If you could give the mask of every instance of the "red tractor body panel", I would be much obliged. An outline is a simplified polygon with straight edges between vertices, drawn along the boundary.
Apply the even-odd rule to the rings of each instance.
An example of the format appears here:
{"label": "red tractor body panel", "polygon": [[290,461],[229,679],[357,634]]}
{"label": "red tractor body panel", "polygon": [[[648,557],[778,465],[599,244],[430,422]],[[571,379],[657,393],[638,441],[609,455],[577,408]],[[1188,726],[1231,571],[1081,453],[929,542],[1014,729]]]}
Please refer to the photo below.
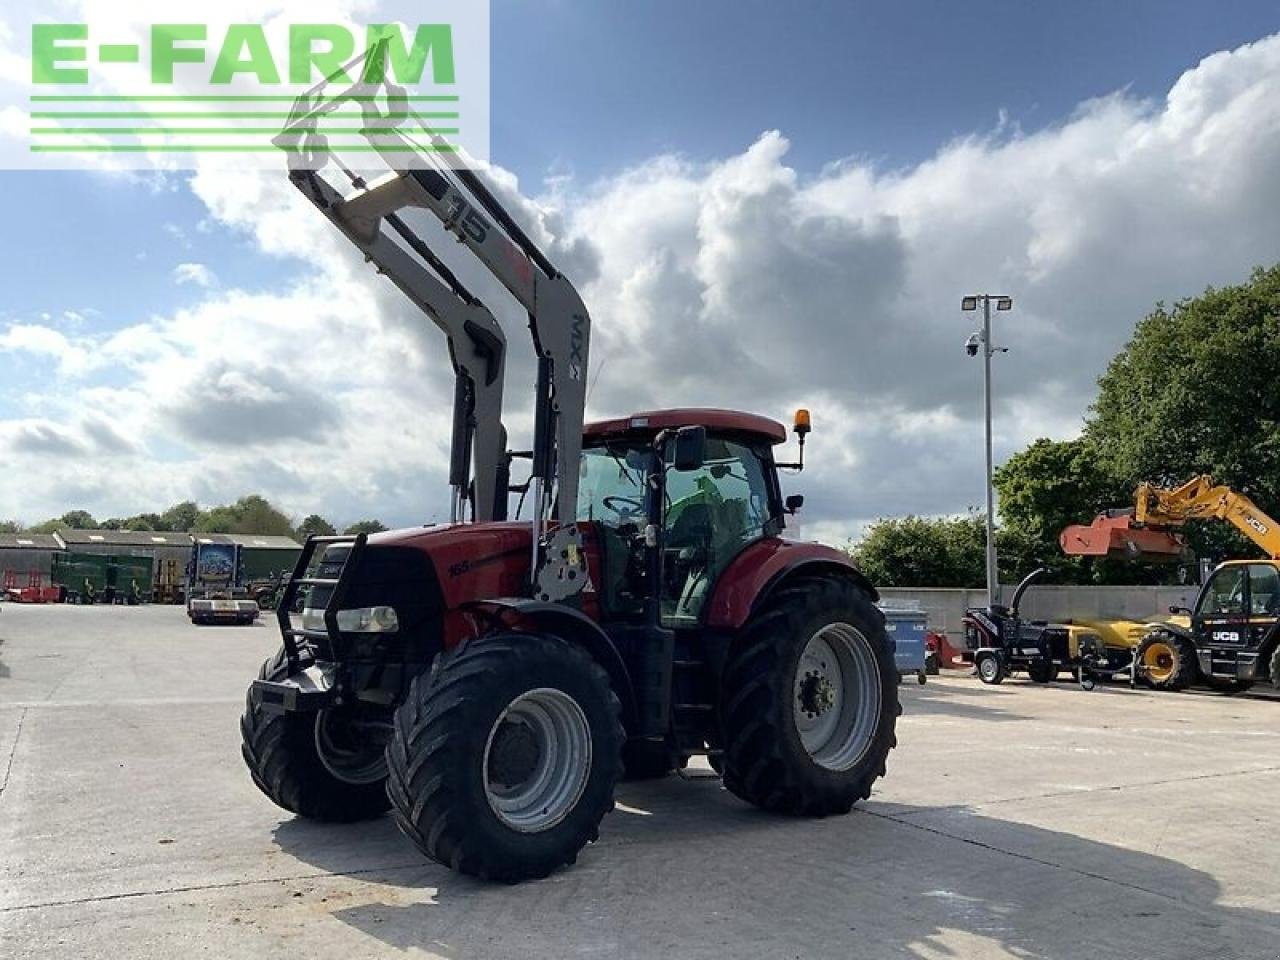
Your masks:
{"label": "red tractor body panel", "polygon": [[865,584],[865,579],[845,553],[829,546],[810,542],[800,543],[774,538],[765,538],[750,545],[739,554],[723,572],[714,588],[707,612],[706,625],[711,628],[737,629],[745,623],[757,603],[775,583],[790,572],[807,565],[843,568],[852,577]]}
{"label": "red tractor body panel", "polygon": [[[480,599],[520,597],[526,592],[532,546],[529,524],[522,522],[479,524],[448,524],[380,533],[369,537],[369,544],[404,547],[420,550],[429,556],[438,577],[445,609],[445,647],[452,647],[474,633],[475,625],[464,608]],[[705,626],[716,629],[737,629],[745,623],[759,599],[786,574],[807,565],[841,568],[861,581],[862,577],[844,552],[818,543],[799,543],[767,537],[746,547],[719,577],[706,611]],[[599,549],[592,524],[583,524],[588,567],[594,583],[598,583],[601,567]],[[601,619],[596,592],[588,590],[582,594],[582,611],[593,620]]]}

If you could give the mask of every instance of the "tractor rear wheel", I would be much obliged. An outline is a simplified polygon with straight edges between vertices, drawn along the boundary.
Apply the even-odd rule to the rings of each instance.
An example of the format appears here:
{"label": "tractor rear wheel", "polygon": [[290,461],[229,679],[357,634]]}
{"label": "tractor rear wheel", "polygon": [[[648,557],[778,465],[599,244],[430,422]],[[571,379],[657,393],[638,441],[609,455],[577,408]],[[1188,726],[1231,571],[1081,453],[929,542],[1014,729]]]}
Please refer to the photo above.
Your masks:
{"label": "tractor rear wheel", "polygon": [[[378,817],[391,806],[385,792],[386,767],[382,757],[389,725],[347,710],[327,710],[316,713],[273,713],[264,710],[250,687],[241,721],[242,755],[256,785],[278,806],[307,818],[333,822],[350,822]],[[283,649],[261,667],[258,679],[280,681],[288,676],[288,662]]]}
{"label": "tractor rear wheel", "polygon": [[882,615],[863,591],[845,580],[805,578],[783,586],[747,624],[735,643],[725,668],[721,699],[724,734],[723,777],[725,787],[744,800],[768,810],[816,816],[847,813],[854,803],[869,796],[874,781],[885,773],[887,754],[896,745],[895,726],[900,710],[897,693],[898,676]]}
{"label": "tractor rear wheel", "polygon": [[1165,630],[1153,630],[1142,639],[1135,652],[1136,661],[1148,686],[1156,690],[1175,691],[1184,689],[1195,681],[1198,671],[1196,652],[1192,641]]}
{"label": "tractor rear wheel", "polygon": [[1280,645],[1272,654],[1270,661],[1270,680],[1272,685],[1277,688],[1280,688]]}
{"label": "tractor rear wheel", "polygon": [[387,787],[397,825],[426,856],[457,871],[488,879],[512,882],[543,877],[562,865],[573,863],[583,846],[597,838],[600,821],[613,806],[613,789],[622,771],[621,755],[624,738],[619,703],[605,672],[584,649],[555,637],[535,634],[503,634],[477,638],[442,656],[430,674],[416,678],[395,718],[395,733],[386,753],[390,773]]}

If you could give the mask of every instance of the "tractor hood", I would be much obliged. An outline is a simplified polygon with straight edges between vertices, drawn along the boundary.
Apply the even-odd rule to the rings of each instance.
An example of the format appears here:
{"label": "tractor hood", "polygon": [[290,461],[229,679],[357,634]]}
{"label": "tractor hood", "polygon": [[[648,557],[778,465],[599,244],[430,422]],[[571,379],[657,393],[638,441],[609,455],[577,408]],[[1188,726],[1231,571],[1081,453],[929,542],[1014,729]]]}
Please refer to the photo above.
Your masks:
{"label": "tractor hood", "polygon": [[370,555],[386,552],[425,554],[429,559],[439,584],[445,608],[452,609],[476,597],[506,597],[523,595],[527,590],[532,544],[530,523],[524,522],[497,522],[493,523],[445,524],[383,532],[368,537],[366,549]]}

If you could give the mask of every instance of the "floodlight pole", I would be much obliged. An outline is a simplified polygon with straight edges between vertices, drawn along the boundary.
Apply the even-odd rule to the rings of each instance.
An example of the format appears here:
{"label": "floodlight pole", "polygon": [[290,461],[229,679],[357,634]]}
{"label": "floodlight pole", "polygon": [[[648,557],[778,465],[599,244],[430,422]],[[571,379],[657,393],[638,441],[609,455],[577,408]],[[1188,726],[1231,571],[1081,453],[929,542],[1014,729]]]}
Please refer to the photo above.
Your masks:
{"label": "floodlight pole", "polygon": [[[986,531],[986,544],[985,559],[988,606],[993,606],[998,602],[999,587],[994,517],[993,450],[993,425],[991,371],[991,359],[997,349],[991,345],[991,301],[996,300],[998,310],[1005,311],[1012,309],[1012,298],[1005,296],[981,294],[962,298],[962,310],[968,312],[976,310],[978,301],[983,303],[983,324],[980,339],[983,356],[984,382],[985,458],[986,462],[985,483],[986,509],[985,523]],[[975,354],[970,337],[970,354]],[[1007,352],[1007,348],[999,348],[1000,352]]]}
{"label": "floodlight pole", "polygon": [[986,488],[986,549],[985,554],[988,607],[993,607],[997,602],[999,590],[994,521],[992,396],[991,381],[991,360],[992,356],[990,324],[991,298],[984,295],[983,324],[984,390],[985,420]]}

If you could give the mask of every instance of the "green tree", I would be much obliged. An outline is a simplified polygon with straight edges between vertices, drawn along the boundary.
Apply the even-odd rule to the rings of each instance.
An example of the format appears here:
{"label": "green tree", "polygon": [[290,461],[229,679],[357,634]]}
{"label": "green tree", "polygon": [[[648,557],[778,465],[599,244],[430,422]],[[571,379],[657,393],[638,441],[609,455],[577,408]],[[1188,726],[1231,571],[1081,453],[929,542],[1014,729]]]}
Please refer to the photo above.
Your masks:
{"label": "green tree", "polygon": [[336,528],[321,515],[313,514],[304,519],[295,531],[295,539],[303,542],[311,535],[323,536],[330,536],[336,534]]}
{"label": "green tree", "polygon": [[123,524],[123,529],[133,531],[165,531],[169,529],[161,516],[155,513],[142,513],[125,520]]}
{"label": "green tree", "polygon": [[377,520],[373,519],[359,521],[350,525],[344,530],[344,534],[349,535],[353,535],[362,533],[369,534],[382,532],[388,529],[384,524]]}
{"label": "green tree", "polygon": [[0,533],[11,534],[15,534],[22,531],[22,526],[16,521],[9,520],[5,521],[0,521]]}
{"label": "green tree", "polygon": [[73,529],[93,529],[98,528],[98,523],[91,514],[83,510],[73,510],[62,515],[56,522],[63,527]]}
{"label": "green tree", "polygon": [[192,501],[184,501],[168,508],[161,516],[161,520],[164,525],[162,529],[180,532],[189,532],[195,530],[200,517],[201,512],[197,504]]}
{"label": "green tree", "polygon": [[293,528],[289,518],[260,495],[255,494],[242,497],[233,504],[214,507],[200,514],[195,525],[195,532],[212,533],[227,533],[292,536]]}
{"label": "green tree", "polygon": [[1161,305],[1138,324],[1133,337],[1103,374],[1086,433],[1103,458],[1107,472],[1132,484],[1145,479],[1171,486],[1203,472],[1237,489],[1246,489],[1266,507],[1280,503],[1280,313],[1280,266],[1256,270],[1247,284],[1206,291],[1202,296],[1181,301],[1170,310]]}
{"label": "green tree", "polygon": [[985,524],[981,515],[971,514],[964,517],[942,518],[908,517],[883,519],[871,525],[864,536],[850,551],[856,564],[873,583],[889,586],[918,587],[965,587],[981,585],[985,576],[984,546],[985,540]]}
{"label": "green tree", "polygon": [[994,481],[999,497],[1001,521],[1006,525],[1015,526],[1039,543],[1056,545],[1059,533],[1067,525],[1088,522],[1099,512],[1131,498],[1133,488],[1106,473],[1100,454],[1089,441],[1082,439],[1063,441],[1039,439],[1026,449],[1014,455],[994,471]]}

